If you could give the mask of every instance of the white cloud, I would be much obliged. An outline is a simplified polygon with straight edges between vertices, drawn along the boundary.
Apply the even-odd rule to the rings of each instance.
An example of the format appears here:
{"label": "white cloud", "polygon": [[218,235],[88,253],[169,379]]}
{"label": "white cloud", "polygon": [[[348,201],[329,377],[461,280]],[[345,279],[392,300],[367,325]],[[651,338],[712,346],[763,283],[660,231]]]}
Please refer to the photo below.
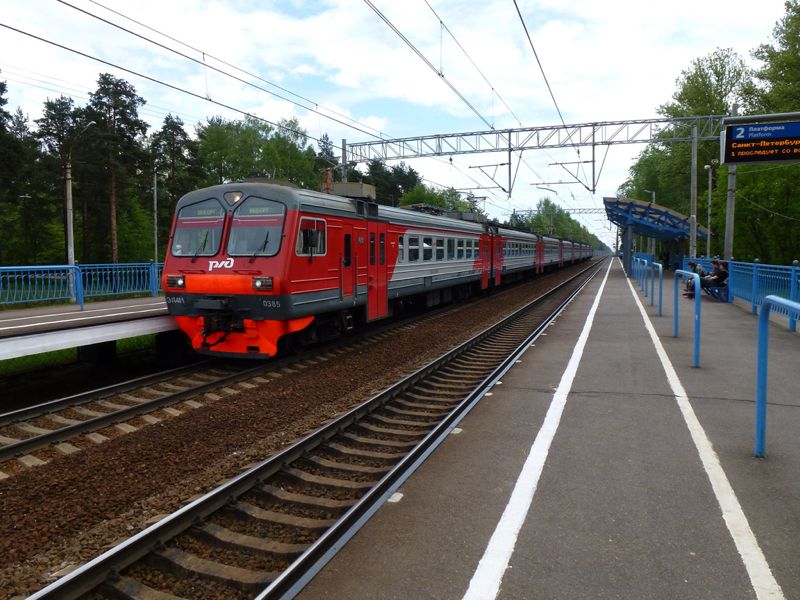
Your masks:
{"label": "white cloud", "polygon": [[[211,59],[216,56],[328,108],[395,137],[487,129],[486,124],[361,0],[245,2],[240,1],[148,0],[133,4],[120,0],[104,0],[100,3],[203,51],[205,55],[139,26],[87,0],[68,0],[73,4],[207,63],[196,64],[94,19],[62,3],[39,0],[5,0],[2,23],[186,89],[274,121],[296,116],[314,138],[326,132],[335,143],[366,141],[369,136],[213,72],[211,66],[233,70]],[[692,60],[729,46],[745,58],[759,44],[768,42],[775,23],[783,16],[783,0],[762,0],[756,10],[721,0],[675,0],[664,6],[633,0],[521,0],[517,2],[566,123],[648,118],[673,95],[676,79]],[[494,92],[439,23],[424,0],[401,2],[372,0],[387,17],[471,103],[495,127],[519,126],[503,105],[501,97],[524,125],[552,125],[559,119],[513,4],[505,0],[428,1],[494,87]],[[148,102],[142,115],[156,128],[167,111],[181,115],[188,128],[214,114],[236,119],[238,114],[0,27],[0,79],[8,80],[10,110],[20,106],[33,120],[39,116],[44,99],[72,93],[80,105],[94,88],[99,73],[108,71],[131,82]],[[527,152],[518,173],[512,201],[500,191],[486,191],[494,217],[512,208],[532,207],[541,196],[553,194],[530,183],[561,180],[567,174],[548,163],[577,160],[574,150]],[[565,206],[598,206],[603,195],[613,195],[641,146],[612,147],[594,199],[581,185],[551,186]],[[462,156],[453,161],[409,161],[426,179],[455,187],[470,187],[490,181],[471,165],[506,162],[506,154]],[[287,97],[286,93],[254,79],[253,83]],[[505,168],[499,168],[498,181],[507,185]],[[591,149],[583,148],[582,159],[591,155]],[[586,219],[599,232],[602,224]]]}

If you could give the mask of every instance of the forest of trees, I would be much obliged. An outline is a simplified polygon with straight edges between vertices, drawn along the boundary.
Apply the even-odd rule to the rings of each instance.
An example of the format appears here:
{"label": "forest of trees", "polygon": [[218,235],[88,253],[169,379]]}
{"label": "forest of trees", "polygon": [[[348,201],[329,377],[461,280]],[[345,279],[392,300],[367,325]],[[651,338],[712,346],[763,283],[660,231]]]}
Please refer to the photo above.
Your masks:
{"label": "forest of trees", "polygon": [[[253,177],[265,177],[312,189],[321,189],[324,170],[338,165],[333,145],[325,134],[315,150],[296,120],[281,121],[276,128],[258,119],[227,120],[216,115],[195,126],[194,136],[188,134],[182,119],[168,114],[159,130],[152,133],[137,113],[145,103],[130,83],[109,74],[101,74],[86,106],[76,107],[72,99],[64,96],[45,102],[42,117],[31,124],[19,108],[13,114],[6,109],[7,84],[0,81],[0,225],[5,233],[0,249],[0,265],[62,264],[66,262],[65,203],[66,166],[71,165],[76,260],[81,263],[153,261],[153,183],[156,178],[159,257],[163,258],[175,204],[180,197],[191,189]],[[402,162],[392,166],[372,160],[365,173],[349,167],[348,180],[374,184],[379,203],[395,206],[424,204],[450,211],[479,211],[472,196],[464,197],[453,189],[438,190],[424,184],[419,173]],[[333,168],[334,180],[341,180],[340,168]]]}
{"label": "forest of trees", "polygon": [[[76,261],[85,263],[153,261],[153,181],[156,176],[159,257],[163,257],[175,204],[182,195],[196,188],[253,177],[262,177],[289,182],[303,188],[320,189],[324,170],[338,164],[329,136],[323,135],[316,152],[296,120],[281,121],[275,128],[256,118],[229,120],[216,116],[196,125],[193,137],[179,118],[168,114],[159,130],[151,133],[137,112],[145,103],[130,83],[103,73],[86,106],[76,107],[72,99],[64,96],[45,102],[42,117],[31,124],[19,108],[13,114],[6,109],[7,83],[0,81],[0,226],[4,232],[0,250],[0,265],[62,264],[66,262],[65,217],[65,180],[67,164],[71,165]],[[439,191],[423,184],[420,174],[403,163],[389,167],[373,160],[364,173],[349,167],[348,180],[375,184],[378,202],[389,205],[428,204],[448,210],[470,211],[474,206],[453,189]],[[334,180],[341,180],[341,169],[333,169]]]}
{"label": "forest of trees", "polygon": [[[671,100],[659,107],[658,113],[670,117],[733,114],[735,104],[740,115],[796,112],[800,109],[800,0],[788,0],[785,4],[786,15],[776,24],[772,43],[761,44],[752,54],[762,65],[754,70],[747,68],[743,58],[729,49],[719,49],[707,56],[695,60],[682,72]],[[733,256],[738,260],[760,259],[762,263],[787,264],[800,257],[800,165],[796,163],[765,163],[757,165],[740,165],[737,169]],[[691,170],[690,144],[682,143],[662,143],[649,146],[630,169],[630,177],[619,189],[619,196],[649,200],[651,190],[656,192],[658,203],[685,214],[689,214]],[[712,177],[711,255],[722,255],[725,229],[727,186],[727,166],[713,166]],[[698,152],[698,224],[706,225],[708,171],[703,168],[721,155],[718,142],[700,142]],[[705,254],[705,241],[698,243],[698,254]]]}
{"label": "forest of trees", "polygon": [[[6,82],[0,81],[0,227],[4,233],[0,245],[0,265],[63,264],[66,260],[64,198],[66,165],[70,163],[73,183],[76,258],[80,263],[153,261],[153,180],[157,178],[159,259],[163,257],[175,203],[184,193],[196,188],[249,177],[266,177],[320,190],[323,171],[338,163],[331,140],[324,134],[316,150],[296,120],[281,121],[276,128],[258,119],[227,120],[217,115],[197,124],[191,136],[180,118],[168,114],[159,130],[151,131],[137,113],[145,103],[131,84],[110,74],[101,74],[86,106],[76,106],[71,98],[63,96],[46,101],[40,118],[31,123],[22,111],[8,108]],[[721,49],[693,61],[678,79],[673,97],[657,109],[660,114],[671,117],[732,114],[736,104],[741,115],[796,111],[800,102],[800,0],[787,0],[785,16],[777,23],[772,43],[765,43],[752,51],[761,66],[752,71],[732,49]],[[747,260],[757,257],[763,262],[786,263],[800,256],[800,166],[793,164],[769,164],[738,167],[734,257]],[[687,214],[690,195],[690,145],[660,142],[645,149],[630,170],[630,177],[619,187],[618,195],[649,200],[648,189],[656,192],[659,203]],[[474,197],[464,197],[453,189],[438,190],[424,184],[418,172],[403,163],[390,166],[373,160],[364,173],[349,166],[348,179],[376,185],[378,202],[391,205],[426,204],[457,211],[478,210]],[[533,217],[511,216],[508,224],[544,234],[579,239],[603,248],[600,241],[549,199],[542,199]],[[712,254],[721,254],[724,231],[727,169],[724,165],[712,170]],[[702,167],[720,156],[717,142],[700,144],[698,167],[698,222],[705,225],[706,172]],[[334,179],[341,179],[340,169],[334,169]]]}

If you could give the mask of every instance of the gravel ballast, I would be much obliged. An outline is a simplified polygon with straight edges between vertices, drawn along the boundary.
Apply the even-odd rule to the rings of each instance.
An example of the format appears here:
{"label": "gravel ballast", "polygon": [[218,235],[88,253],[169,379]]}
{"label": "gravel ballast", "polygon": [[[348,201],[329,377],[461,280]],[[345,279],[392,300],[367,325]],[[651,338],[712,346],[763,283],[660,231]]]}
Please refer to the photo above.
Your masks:
{"label": "gravel ballast", "polygon": [[20,471],[0,483],[0,558],[0,579],[3,583],[0,599],[29,594],[228,479],[393,383],[547,290],[567,269],[431,318],[357,349],[348,349],[338,355],[246,390],[211,401],[203,397],[203,407],[69,455],[61,456],[40,467]]}

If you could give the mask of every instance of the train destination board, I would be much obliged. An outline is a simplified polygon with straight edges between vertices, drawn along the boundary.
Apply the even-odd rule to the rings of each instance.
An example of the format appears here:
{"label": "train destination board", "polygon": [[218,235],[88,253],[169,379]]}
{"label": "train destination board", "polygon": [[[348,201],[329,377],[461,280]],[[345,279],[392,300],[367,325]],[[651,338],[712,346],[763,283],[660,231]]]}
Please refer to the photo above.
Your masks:
{"label": "train destination board", "polygon": [[800,122],[787,122],[785,123],[768,123],[737,125],[730,125],[725,128],[724,136],[722,162],[735,164],[780,161],[800,161]]}

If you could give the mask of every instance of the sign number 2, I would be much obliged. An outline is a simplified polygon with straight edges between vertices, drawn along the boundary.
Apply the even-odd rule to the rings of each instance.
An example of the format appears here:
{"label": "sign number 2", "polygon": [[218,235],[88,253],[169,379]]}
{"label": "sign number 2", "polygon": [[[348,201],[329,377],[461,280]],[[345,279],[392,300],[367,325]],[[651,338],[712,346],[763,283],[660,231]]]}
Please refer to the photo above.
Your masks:
{"label": "sign number 2", "polygon": [[744,139],[745,128],[743,127],[735,127],[734,130],[735,134],[734,135],[734,139]]}

